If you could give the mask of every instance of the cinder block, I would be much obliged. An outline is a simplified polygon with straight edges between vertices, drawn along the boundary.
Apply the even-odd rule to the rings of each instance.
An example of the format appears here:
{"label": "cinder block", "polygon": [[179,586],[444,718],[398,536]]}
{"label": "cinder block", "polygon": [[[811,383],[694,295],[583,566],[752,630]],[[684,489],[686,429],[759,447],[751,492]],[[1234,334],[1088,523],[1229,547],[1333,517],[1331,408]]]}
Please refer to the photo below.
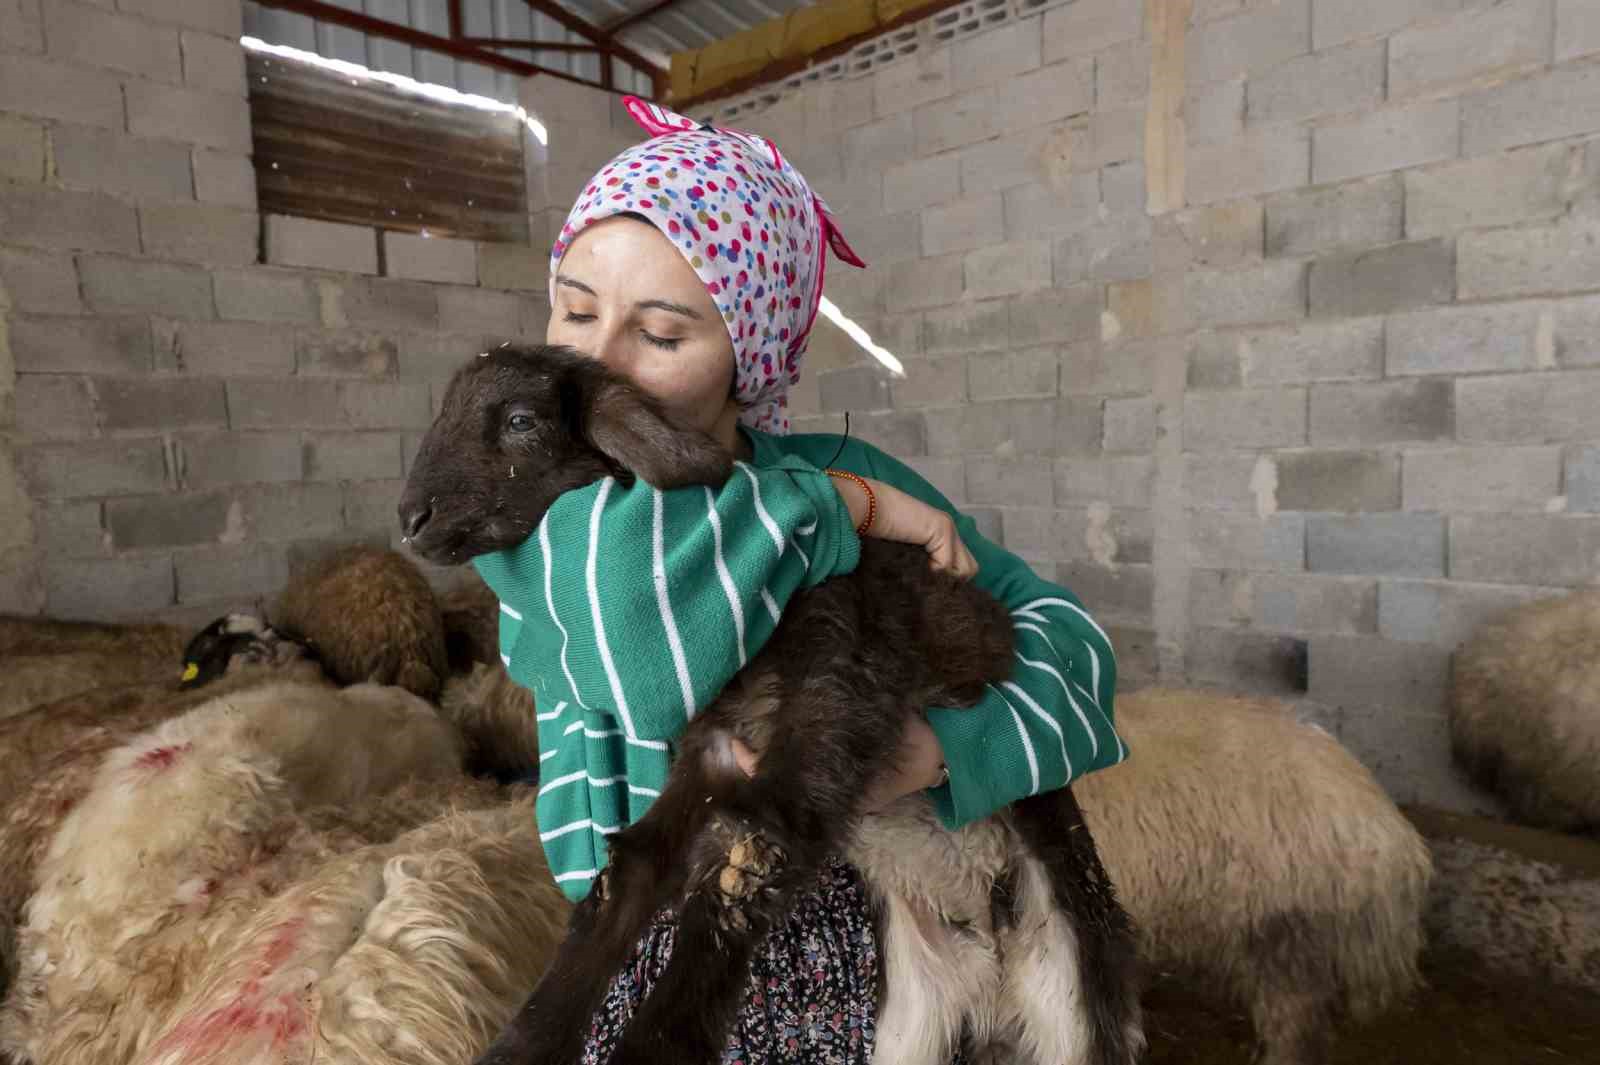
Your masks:
{"label": "cinder block", "polygon": [[[952,49],[941,48],[930,50],[920,50],[907,58],[880,69],[866,81],[871,91],[871,111],[868,117],[887,118],[950,95],[954,92],[951,76]],[[834,132],[844,127],[831,123],[815,125],[812,129],[813,133]],[[811,96],[817,94],[816,88],[811,88],[802,106],[809,109]]]}
{"label": "cinder block", "polygon": [[1388,40],[1388,93],[1395,98],[1426,91],[1436,91],[1464,82],[1492,75],[1502,76],[1549,62],[1552,44],[1553,14],[1550,0],[1506,0],[1492,5],[1469,8],[1448,21],[1401,31]]}
{"label": "cinder block", "polygon": [[1240,76],[1257,76],[1311,50],[1311,0],[1282,0],[1270,6],[1254,8],[1233,16],[1190,27],[1184,71],[1190,87],[1195,87]]}
{"label": "cinder block", "polygon": [[960,406],[952,409],[925,412],[928,453],[935,456],[987,454],[996,456],[1098,454],[1101,435],[1101,405],[1099,400],[1069,399],[1065,400],[1024,400]]}
{"label": "cinder block", "polygon": [[310,481],[351,481],[400,478],[402,468],[400,434],[391,432],[367,432],[363,433],[313,433],[306,436],[303,447],[305,478]]}
{"label": "cinder block", "polygon": [[1148,508],[1152,503],[1154,474],[1154,462],[1149,456],[1089,459],[1066,459],[1055,463],[1055,501],[1057,505],[1104,503],[1114,507]]}
{"label": "cinder block", "polygon": [[1155,437],[1155,423],[1154,400],[1148,396],[1129,399],[1109,399],[1105,401],[1103,414],[1104,424],[1103,448],[1108,452],[1132,452],[1147,453],[1153,449]]}
{"label": "cinder block", "polygon": [[1094,61],[1087,57],[1052,64],[1021,75],[996,87],[994,122],[999,131],[1012,132],[1059,122],[1064,118],[1087,115],[1094,107]]}
{"label": "cinder block", "polygon": [[1292,447],[1304,444],[1306,439],[1306,396],[1303,388],[1213,391],[1188,393],[1184,398],[1184,448],[1191,451],[1203,451],[1261,447]]}
{"label": "cinder block", "polygon": [[[339,535],[344,527],[344,495],[339,485],[325,483],[262,484],[232,493],[243,505],[248,538],[265,541],[311,540]],[[389,506],[391,516],[399,501],[397,490]]]}
{"label": "cinder block", "polygon": [[14,314],[9,321],[10,345],[17,372],[146,373],[152,367],[152,347],[149,321],[142,317],[97,316],[92,318],[29,316]]}
{"label": "cinder block", "polygon": [[393,277],[423,281],[465,284],[476,284],[477,278],[476,245],[471,241],[388,231],[383,233],[385,275]]}
{"label": "cinder block", "polygon": [[145,379],[102,379],[95,384],[101,426],[108,431],[138,430],[155,432],[184,429],[223,428],[227,423],[223,384],[218,381],[149,378]]}
{"label": "cinder block", "polygon": [[14,249],[0,249],[0,289],[4,290],[12,311],[42,313],[73,314],[81,309],[75,264],[70,255]]}
{"label": "cinder block", "polygon": [[1558,144],[1501,153],[1426,169],[1409,171],[1404,175],[1407,237],[1442,235],[1464,229],[1553,220],[1566,210],[1582,164],[1579,151],[1570,145]]}
{"label": "cinder block", "polygon": [[478,283],[485,288],[540,292],[545,292],[548,284],[548,262],[545,249],[516,244],[482,243],[477,245],[478,267]]}
{"label": "cinder block", "polygon": [[1346,246],[1368,247],[1400,241],[1407,218],[1403,187],[1397,176],[1387,175],[1374,179],[1328,187],[1294,191],[1269,200],[1266,206],[1266,249],[1269,256],[1302,256]]}
{"label": "cinder block", "polygon": [[1311,391],[1310,439],[1313,446],[1340,445],[1369,446],[1376,444],[1450,439],[1456,426],[1456,406],[1450,380],[1421,379],[1408,381],[1313,385]]}
{"label": "cinder block", "polygon": [[1600,8],[1595,7],[1586,0],[1556,0],[1555,61],[1561,62],[1600,51]]}
{"label": "cinder block", "polygon": [[1568,511],[1594,512],[1600,510],[1600,446],[1582,446],[1571,449],[1564,460],[1563,487]]}
{"label": "cinder block", "polygon": [[805,92],[804,106],[806,126],[810,133],[815,134],[847,129],[864,124],[873,118],[874,86],[871,79],[848,79],[818,83]]}
{"label": "cinder block", "polygon": [[1130,394],[1147,393],[1153,389],[1160,365],[1182,359],[1181,342],[1176,336],[1155,339],[1131,341],[1110,345],[1094,341],[1073,344],[1064,349],[1061,360],[1061,390],[1063,395]]}
{"label": "cinder block", "polygon": [[1559,594],[1550,589],[1468,584],[1461,582],[1395,580],[1380,582],[1378,598],[1379,633],[1387,640],[1428,644],[1453,650],[1476,633],[1479,628],[1507,612],[1532,602]]}
{"label": "cinder block", "polygon": [[[1387,708],[1401,712],[1401,717],[1422,716],[1442,708],[1449,679],[1449,654],[1431,645],[1392,643],[1376,637],[1328,635],[1312,638],[1310,648],[1310,697],[1317,702],[1336,707],[1360,708],[1367,712]],[[1442,725],[1442,718],[1429,717]]]}
{"label": "cinder block", "polygon": [[137,254],[139,247],[137,219],[133,208],[110,197],[95,193],[64,190],[30,185],[11,184],[0,188],[0,243],[58,250],[79,250]]}
{"label": "cinder block", "polygon": [[202,491],[240,484],[298,481],[302,475],[301,434],[294,432],[271,433],[207,433],[180,436],[177,442],[180,484],[189,491]]}
{"label": "cinder block", "polygon": [[514,294],[481,289],[442,286],[437,289],[439,328],[447,332],[478,333],[515,338],[522,330],[520,319],[522,300]]}
{"label": "cinder block", "polygon": [[274,264],[370,274],[378,273],[376,230],[366,227],[289,216],[268,214],[264,220],[264,247],[266,260]]}
{"label": "cinder block", "polygon": [[302,332],[295,339],[295,371],[301,376],[325,376],[379,379],[394,377],[398,372],[398,345],[392,337],[380,334],[358,331]]}
{"label": "cinder block", "polygon": [[967,463],[966,483],[969,503],[981,505],[1010,505],[1040,507],[1050,507],[1053,497],[1053,475],[1050,462],[1033,460],[1000,460],[984,458],[968,458]]}
{"label": "cinder block", "polygon": [[1463,0],[1341,0],[1335,3],[1318,3],[1313,8],[1313,43],[1316,50],[1321,51],[1353,40],[1385,36],[1414,24],[1431,24],[1460,10]]}
{"label": "cinder block", "polygon": [[1007,240],[1023,240],[1062,235],[1080,230],[1097,220],[1100,201],[1098,173],[1074,173],[1059,183],[1032,183],[1005,190],[1003,198]]}
{"label": "cinder block", "polygon": [[193,548],[176,553],[175,561],[178,601],[184,604],[251,599],[284,586],[289,577],[286,549],[279,545],[250,545],[241,546]]}
{"label": "cinder block", "polygon": [[[1005,546],[1025,558],[1060,561],[1092,561],[1102,565],[1145,564],[1152,562],[1153,540],[1151,511],[1136,509],[1112,509],[1101,504],[1086,508],[1074,507],[1051,511],[1029,507],[1007,508],[1003,517]],[[969,483],[973,473],[969,467]]]}
{"label": "cinder block", "polygon": [[397,480],[350,483],[344,485],[344,512],[346,528],[353,531],[376,530],[393,530],[398,522],[395,516],[400,497],[404,489],[404,483]]}
{"label": "cinder block", "polygon": [[1150,338],[1161,332],[1164,327],[1157,314],[1167,305],[1158,302],[1156,288],[1150,278],[1140,280],[1111,283],[1106,286],[1106,311],[1102,314],[1101,339],[1104,344],[1113,345]]}
{"label": "cinder block", "polygon": [[[484,349],[483,337],[475,334],[463,335],[446,335],[430,332],[401,336],[398,356],[399,378],[404,381],[445,385],[459,367]],[[808,375],[802,374],[802,383]]]}
{"label": "cinder block", "polygon": [[1183,456],[1183,480],[1186,505],[1190,507],[1253,512],[1264,519],[1277,511],[1276,493],[1277,485],[1276,463],[1271,455],[1219,452],[1203,454],[1190,453]]}
{"label": "cinder block", "polygon": [[36,499],[78,498],[163,491],[166,484],[166,469],[163,442],[157,438],[138,440],[75,441],[67,444],[43,444],[21,449],[18,454],[20,466],[31,496]]}
{"label": "cinder block", "polygon": [[[881,173],[887,166],[913,158],[916,141],[913,114],[903,113],[845,131],[843,142],[843,161],[846,175],[869,173]],[[944,107],[945,101],[935,106]]]}
{"label": "cinder block", "polygon": [[921,255],[918,212],[908,212],[885,214],[848,222],[850,242],[863,258],[874,266]]}
{"label": "cinder block", "polygon": [[1072,4],[1051,9],[1045,13],[1042,26],[1043,46],[1042,55],[1044,63],[1052,63],[1065,57],[1091,55],[1124,41],[1139,38],[1144,30],[1144,0],[1080,0]]}
{"label": "cinder block", "polygon": [[1314,572],[1364,574],[1416,577],[1443,577],[1445,572],[1445,522],[1443,517],[1429,514],[1387,513],[1342,516],[1312,515],[1307,518],[1306,533],[1307,568]]}
{"label": "cinder block", "polygon": [[1096,56],[1094,104],[1097,109],[1104,110],[1142,104],[1148,97],[1151,47],[1147,41],[1129,40],[1107,49]]}
{"label": "cinder block", "polygon": [[967,253],[963,260],[964,290],[971,299],[985,299],[1048,288],[1052,277],[1050,244],[1044,240],[1007,242]]}
{"label": "cinder block", "polygon": [[1006,81],[1039,67],[1041,59],[1041,18],[1022,19],[958,41],[950,47],[953,86],[957,93],[986,85]]}
{"label": "cinder block", "polygon": [[58,618],[92,620],[147,614],[174,603],[173,563],[170,557],[158,557],[105,560],[65,560],[48,562],[46,568],[46,610],[49,616]]}
{"label": "cinder block", "polygon": [[961,503],[965,500],[964,461],[958,458],[934,458],[922,456],[904,459],[905,464],[952,502]]}
{"label": "cinder block", "polygon": [[1401,463],[1397,454],[1366,451],[1304,451],[1279,453],[1275,458],[1277,473],[1277,505],[1280,510],[1299,511],[1361,512],[1396,510],[1401,505]]}
{"label": "cinder block", "polygon": [[1515,146],[1550,141],[1600,130],[1600,67],[1590,64],[1558,67],[1549,72],[1470,94],[1462,98],[1462,154],[1468,157],[1484,155]]}
{"label": "cinder block", "polygon": [[6,40],[9,51],[40,54],[44,49],[44,39],[40,4],[35,0],[9,0],[0,6],[0,39]]}
{"label": "cinder block", "polygon": [[1379,104],[1385,95],[1385,45],[1379,41],[1299,57],[1248,81],[1247,117],[1250,122],[1295,121],[1331,114],[1369,109]]}
{"label": "cinder block", "polygon": [[908,259],[889,264],[885,297],[887,310],[896,312],[946,306],[959,302],[963,288],[963,254],[953,253],[948,255],[925,259]]}
{"label": "cinder block", "polygon": [[898,409],[911,409],[954,406],[967,402],[967,357],[958,355],[942,358],[927,358],[910,360],[905,363],[906,377],[892,380],[890,386],[892,405]]}
{"label": "cinder block", "polygon": [[924,320],[924,345],[927,352],[933,354],[1001,348],[1007,345],[1007,316],[1006,301],[994,300],[957,306],[928,312]]}
{"label": "cinder block", "polygon": [[521,297],[519,301],[519,315],[518,324],[520,335],[525,341],[544,342],[547,335],[550,313],[550,308],[547,297],[542,295]]}
{"label": "cinder block", "polygon": [[900,209],[912,210],[943,203],[956,199],[961,194],[961,155],[945,154],[926,159],[897,162],[887,166],[883,173],[883,200]]}
{"label": "cinder block", "polygon": [[109,553],[101,518],[102,505],[98,502],[75,502],[43,506],[35,509],[35,518],[40,540],[50,545],[50,555],[55,558],[99,558]]}
{"label": "cinder block", "polygon": [[1462,379],[1456,383],[1458,437],[1463,443],[1556,443],[1585,438],[1593,434],[1595,405],[1600,402],[1600,371],[1568,371],[1562,372]]}
{"label": "cinder block", "polygon": [[235,541],[243,535],[243,508],[225,492],[177,495],[155,495],[107,501],[105,520],[114,547],[119,550],[162,548]]}
{"label": "cinder block", "polygon": [[213,278],[218,315],[223,318],[276,323],[316,323],[320,321],[322,300],[317,285],[312,277],[292,272],[261,269],[217,270]]}
{"label": "cinder block", "polygon": [[427,429],[433,418],[428,386],[405,383],[348,382],[338,386],[344,422],[355,429]]}
{"label": "cinder block", "polygon": [[1412,307],[1451,302],[1456,286],[1454,243],[1443,238],[1423,241],[1391,245],[1381,249],[1338,253],[1316,260],[1310,271],[1310,305],[1313,316],[1349,317],[1381,314]]}
{"label": "cinder block", "polygon": [[[1239,137],[1244,134],[1244,117],[1246,105],[1246,80],[1242,78],[1230,81],[1218,82],[1189,90],[1185,97],[1186,139],[1190,145],[1210,144]],[[1309,139],[1304,140],[1305,168],[1309,174]]]}
{"label": "cinder block", "polygon": [[1046,347],[973,355],[967,359],[968,393],[974,402],[1007,399],[1050,397],[1057,395],[1059,368],[1057,349]]}
{"label": "cinder block", "polygon": [[[1091,167],[1090,127],[1086,117],[1025,130],[976,144],[958,152],[962,167],[961,178],[963,193],[970,197],[992,192],[1006,192],[1034,182],[1043,182],[1066,194],[1072,193],[1069,174]],[[1085,202],[1097,209],[1100,203],[1097,182],[1092,197],[1085,197]],[[1036,230],[1026,235],[1036,236]]]}
{"label": "cinder block", "polygon": [[1312,180],[1319,185],[1456,158],[1459,154],[1461,106],[1457,100],[1449,99],[1384,109],[1347,121],[1317,127],[1312,139]]}
{"label": "cinder block", "polygon": [[1184,671],[1189,681],[1201,685],[1224,686],[1234,690],[1267,695],[1287,696],[1303,693],[1307,686],[1307,650],[1305,641],[1296,637],[1218,629],[1196,628],[1187,633],[1184,650]]}
{"label": "cinder block", "polygon": [[1453,580],[1541,586],[1580,586],[1592,584],[1597,576],[1597,561],[1600,557],[1600,518],[1585,516],[1545,516],[1463,515],[1450,518],[1450,575]]}
{"label": "cinder block", "polygon": [[1308,635],[1323,634],[1369,635],[1377,630],[1378,582],[1372,580],[1303,575],[1254,574],[1249,577],[1256,625],[1275,631]]}
{"label": "cinder block", "polygon": [[251,151],[250,114],[244,97],[203,90],[176,88],[141,82],[129,82],[125,89],[129,132],[136,136],[179,140],[222,151],[242,154]]}
{"label": "cinder block", "polygon": [[228,39],[203,33],[183,32],[181,36],[184,81],[191,87],[241,95],[246,94],[244,53],[236,39]]}
{"label": "cinder block", "polygon": [[124,123],[124,106],[120,81],[115,75],[35,57],[12,54],[0,56],[0,110],[44,118],[120,130]]}
{"label": "cinder block", "polygon": [[1536,369],[1541,363],[1541,336],[1545,337],[1542,345],[1548,349],[1552,313],[1548,305],[1537,303],[1515,303],[1424,311],[1390,317],[1387,327],[1386,373],[1390,375],[1464,373]]}
{"label": "cinder block", "polygon": [[1228,267],[1240,266],[1262,259],[1264,206],[1257,200],[1243,200],[1215,206],[1192,208],[1176,213],[1176,223],[1188,247],[1191,264],[1195,266]]}
{"label": "cinder block", "polygon": [[[1082,284],[1011,297],[1009,301],[1009,334],[1011,347],[1020,347],[1087,340],[1099,336],[1103,298],[1100,285]],[[944,312],[932,311],[927,317],[930,333],[930,351],[933,343],[931,331],[936,319]]]}
{"label": "cinder block", "polygon": [[1283,262],[1244,269],[1191,271],[1184,277],[1185,301],[1192,322],[1198,327],[1272,322],[1303,318],[1306,313],[1307,287],[1305,263]]}
{"label": "cinder block", "polygon": [[201,268],[147,261],[97,256],[80,256],[78,263],[82,294],[87,306],[95,311],[157,313],[192,319],[213,318],[211,275]]}
{"label": "cinder block", "polygon": [[90,67],[108,69],[157,81],[176,83],[181,80],[178,34],[171,28],[153,25],[141,19],[115,14],[94,6],[54,0],[43,6],[48,54],[53,58]]}
{"label": "cinder block", "polygon": [[845,369],[824,371],[818,374],[822,410],[827,413],[885,410],[890,407],[890,384],[887,374],[874,365],[862,365]]}
{"label": "cinder block", "polygon": [[966,251],[1002,241],[1004,232],[1001,197],[996,193],[926,208],[921,213],[922,253],[926,256],[935,256],[957,251]]}
{"label": "cinder block", "polygon": [[239,6],[229,3],[220,3],[215,0],[120,0],[119,7],[123,10],[156,21],[204,31],[235,40],[239,38],[242,27],[242,18]]}
{"label": "cinder block", "polygon": [[324,381],[287,379],[283,380],[229,380],[226,385],[230,428],[234,429],[331,428],[345,424],[339,391]]}
{"label": "cinder block", "polygon": [[218,265],[249,265],[260,259],[260,220],[258,214],[222,206],[189,204],[140,207],[141,236],[145,253],[152,256]]}
{"label": "cinder block", "polygon": [[51,132],[57,174],[63,185],[108,192],[133,199],[171,201],[190,199],[193,195],[189,148],[183,145],[138,139],[94,127],[62,124]]}
{"label": "cinder block", "polygon": [[1189,565],[1203,568],[1285,572],[1296,572],[1304,569],[1306,520],[1302,515],[1275,515],[1263,519],[1250,514],[1208,509],[1195,509],[1190,512]]}
{"label": "cinder block", "polygon": [[1189,377],[1190,387],[1234,387],[1241,384],[1253,387],[1382,377],[1384,354],[1383,320],[1372,318],[1334,322],[1307,323],[1286,328],[1197,333],[1192,336]]}
{"label": "cinder block", "polygon": [[1144,212],[1146,208],[1146,172],[1142,162],[1130,161],[1106,166],[1101,169],[1102,201],[1104,208],[1113,215]]}
{"label": "cinder block", "polygon": [[1079,233],[1057,240],[1054,251],[1054,278],[1059,285],[1083,281],[1127,281],[1149,276],[1153,272],[1151,225],[1149,217],[1143,214],[1127,214],[1087,228]]}
{"label": "cinder block", "polygon": [[1097,168],[1142,158],[1144,150],[1146,112],[1143,107],[1095,113],[1089,117],[1089,154],[1085,161],[1088,166]]}
{"label": "cinder block", "polygon": [[1600,287],[1600,228],[1586,221],[1570,221],[1547,227],[1497,230],[1488,232],[1462,234],[1457,243],[1460,299],[1477,299],[1567,292]]}
{"label": "cinder block", "polygon": [[20,117],[0,115],[0,178],[25,182],[42,182],[45,177],[46,145],[44,127],[40,124]]}
{"label": "cinder block", "polygon": [[84,377],[30,373],[18,375],[15,382],[16,426],[24,440],[34,442],[88,438],[96,434],[97,422],[94,394],[89,381]]}
{"label": "cinder block", "polygon": [[982,87],[918,107],[910,115],[909,140],[905,115],[847,132],[845,143],[847,172],[851,167],[881,170],[886,164],[917,156],[930,156],[990,138],[995,132],[996,90],[992,87]]}
{"label": "cinder block", "polygon": [[[851,432],[859,432],[860,437],[896,457],[906,457],[927,454],[926,429],[921,412],[876,412],[851,417]],[[835,425],[828,431],[841,432],[843,427],[836,418]]]}
{"label": "cinder block", "polygon": [[1493,511],[1542,510],[1560,494],[1562,459],[1560,447],[1485,447],[1407,451],[1404,460],[1404,503],[1406,510],[1461,511]]}
{"label": "cinder block", "polygon": [[352,327],[389,330],[434,330],[439,328],[438,288],[425,283],[383,279],[365,279],[355,281],[342,289],[339,304],[345,322]]}
{"label": "cinder block", "polygon": [[[1060,562],[1055,568],[1055,581],[1074,593],[1101,625],[1114,620],[1147,625],[1151,621],[1154,593],[1154,567],[1147,564],[1118,564],[1110,567],[1093,561]],[[1121,652],[1119,647],[1119,681],[1122,676]]]}

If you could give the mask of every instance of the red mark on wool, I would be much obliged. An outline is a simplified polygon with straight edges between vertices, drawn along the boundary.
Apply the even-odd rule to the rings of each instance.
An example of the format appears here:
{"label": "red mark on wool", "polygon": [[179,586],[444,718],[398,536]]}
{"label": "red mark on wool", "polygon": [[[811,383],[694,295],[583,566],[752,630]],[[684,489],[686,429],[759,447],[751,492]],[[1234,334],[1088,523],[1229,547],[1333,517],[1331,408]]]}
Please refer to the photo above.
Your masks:
{"label": "red mark on wool", "polygon": [[219,1053],[232,1041],[254,1034],[264,1034],[278,1045],[307,1033],[308,1027],[304,1004],[291,991],[264,1000],[262,989],[263,980],[291,959],[306,923],[304,916],[289,920],[275,929],[252,967],[252,975],[241,986],[231,1001],[205,1013],[184,1019],[153,1047],[151,1055],[156,1057],[182,1049],[185,1055],[205,1055]]}
{"label": "red mark on wool", "polygon": [[179,755],[192,751],[193,747],[192,741],[178,745],[172,745],[154,748],[139,756],[134,764],[138,769],[170,769],[176,762]]}

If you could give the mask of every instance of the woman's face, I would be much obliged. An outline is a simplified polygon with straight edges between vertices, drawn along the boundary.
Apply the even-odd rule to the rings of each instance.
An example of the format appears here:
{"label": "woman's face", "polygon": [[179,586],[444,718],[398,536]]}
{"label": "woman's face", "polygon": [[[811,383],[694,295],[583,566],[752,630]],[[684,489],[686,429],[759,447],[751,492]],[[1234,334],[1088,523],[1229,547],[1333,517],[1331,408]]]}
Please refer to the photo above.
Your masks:
{"label": "woman's face", "polygon": [[667,238],[648,222],[615,216],[588,227],[570,245],[558,267],[547,342],[570,346],[603,362],[661,401],[676,422],[720,435],[731,435],[737,409],[731,397],[734,368],[733,343],[705,286]]}

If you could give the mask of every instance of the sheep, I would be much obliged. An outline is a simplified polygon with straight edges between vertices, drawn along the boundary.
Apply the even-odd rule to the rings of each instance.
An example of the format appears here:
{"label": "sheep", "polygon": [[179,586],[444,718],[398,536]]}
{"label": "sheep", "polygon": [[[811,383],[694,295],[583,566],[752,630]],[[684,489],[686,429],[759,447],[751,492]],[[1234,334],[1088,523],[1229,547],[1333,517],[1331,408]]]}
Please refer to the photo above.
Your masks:
{"label": "sheep", "polygon": [[1414,988],[1432,865],[1426,843],[1362,765],[1322,729],[1298,723],[1288,706],[1271,700],[1168,689],[1147,689],[1118,698],[1117,725],[1135,756],[1115,767],[1088,775],[1074,785],[1108,871],[1140,932],[1140,957],[1153,970],[1187,973],[1196,987],[1214,989],[1251,1016],[1265,1065],[1305,1065],[1320,1060],[1335,1020],[1369,1018]]}
{"label": "sheep", "polygon": [[501,662],[499,644],[499,602],[493,591],[473,571],[467,571],[471,577],[440,596],[440,607],[444,624],[450,667],[453,673],[469,672],[472,665],[477,663],[493,665]]}
{"label": "sheep", "polygon": [[0,719],[106,684],[123,685],[149,683],[177,676],[184,640],[181,628],[156,624],[117,625],[0,615],[0,670],[6,678],[0,689]]}
{"label": "sheep", "polygon": [[[1010,676],[1012,631],[1004,608],[972,584],[930,570],[921,549],[869,539],[854,573],[795,596],[768,642],[717,701],[696,716],[679,739],[667,786],[643,818],[609,838],[609,864],[574,912],[569,935],[525,1007],[482,1060],[497,1063],[570,1061],[609,982],[662,904],[679,908],[673,960],[622,1036],[612,1062],[713,1060],[720,1051],[758,938],[811,880],[823,859],[848,842],[859,797],[895,750],[906,718],[929,705],[971,706],[987,683]],[[669,426],[658,405],[597,363],[567,349],[505,347],[470,361],[453,376],[439,416],[424,438],[401,500],[400,517],[413,551],[443,566],[524,540],[556,497],[612,473],[661,487],[721,484],[732,471],[731,456],[706,435]],[[1068,789],[1020,801],[995,819],[1009,879],[1021,883],[1015,925],[1036,937],[1029,950],[988,960],[1023,1004],[1001,1008],[973,993],[958,1011],[926,1012],[910,1028],[943,1025],[937,1039],[950,1048],[965,1017],[983,1032],[1018,1022],[1013,1037],[1042,1061],[1127,1062],[1143,1047],[1133,976],[1132,935]],[[765,752],[757,776],[746,781],[730,755],[734,735]],[[894,1033],[886,1033],[879,1060],[895,1060]],[[925,879],[960,876],[945,867],[924,871]],[[531,431],[508,429],[511,417],[531,421]]]}
{"label": "sheep", "polygon": [[[36,871],[18,940],[19,973],[0,1016],[0,1049],[27,1060],[56,1065],[125,1062],[150,1040],[200,964],[260,905],[340,851],[386,838],[442,811],[448,786],[461,783],[459,742],[430,705],[400,688],[363,684],[337,690],[324,683],[275,682],[211,699],[138,735],[102,758],[89,788],[58,826]],[[392,794],[409,783],[413,796]]]}
{"label": "sheep", "polygon": [[498,659],[493,665],[474,664],[468,674],[452,676],[446,683],[439,703],[442,714],[458,729],[465,743],[468,772],[491,775],[504,782],[538,779],[538,742],[535,705],[532,693],[513,682]]}
{"label": "sheep", "polygon": [[428,700],[436,699],[448,671],[443,622],[435,594],[415,565],[396,551],[356,543],[330,553],[290,580],[270,617],[274,627],[313,646],[330,675],[343,684],[366,682],[398,685]]}
{"label": "sheep", "polygon": [[1453,754],[1479,785],[1503,798],[1512,816],[1529,825],[1571,832],[1600,832],[1600,661],[1594,648],[1600,635],[1600,590],[1590,590],[1520,606],[1479,629],[1455,655],[1448,716]]}

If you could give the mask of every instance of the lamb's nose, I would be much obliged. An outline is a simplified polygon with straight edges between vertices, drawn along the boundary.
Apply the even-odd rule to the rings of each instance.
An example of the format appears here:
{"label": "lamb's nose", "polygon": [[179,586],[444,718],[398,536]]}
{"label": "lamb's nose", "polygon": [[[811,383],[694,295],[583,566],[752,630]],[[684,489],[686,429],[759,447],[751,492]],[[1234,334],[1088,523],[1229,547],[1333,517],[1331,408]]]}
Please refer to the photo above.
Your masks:
{"label": "lamb's nose", "polygon": [[432,514],[431,507],[426,504],[408,504],[402,503],[399,509],[399,514],[401,526],[407,539],[415,539],[420,533],[430,519]]}

